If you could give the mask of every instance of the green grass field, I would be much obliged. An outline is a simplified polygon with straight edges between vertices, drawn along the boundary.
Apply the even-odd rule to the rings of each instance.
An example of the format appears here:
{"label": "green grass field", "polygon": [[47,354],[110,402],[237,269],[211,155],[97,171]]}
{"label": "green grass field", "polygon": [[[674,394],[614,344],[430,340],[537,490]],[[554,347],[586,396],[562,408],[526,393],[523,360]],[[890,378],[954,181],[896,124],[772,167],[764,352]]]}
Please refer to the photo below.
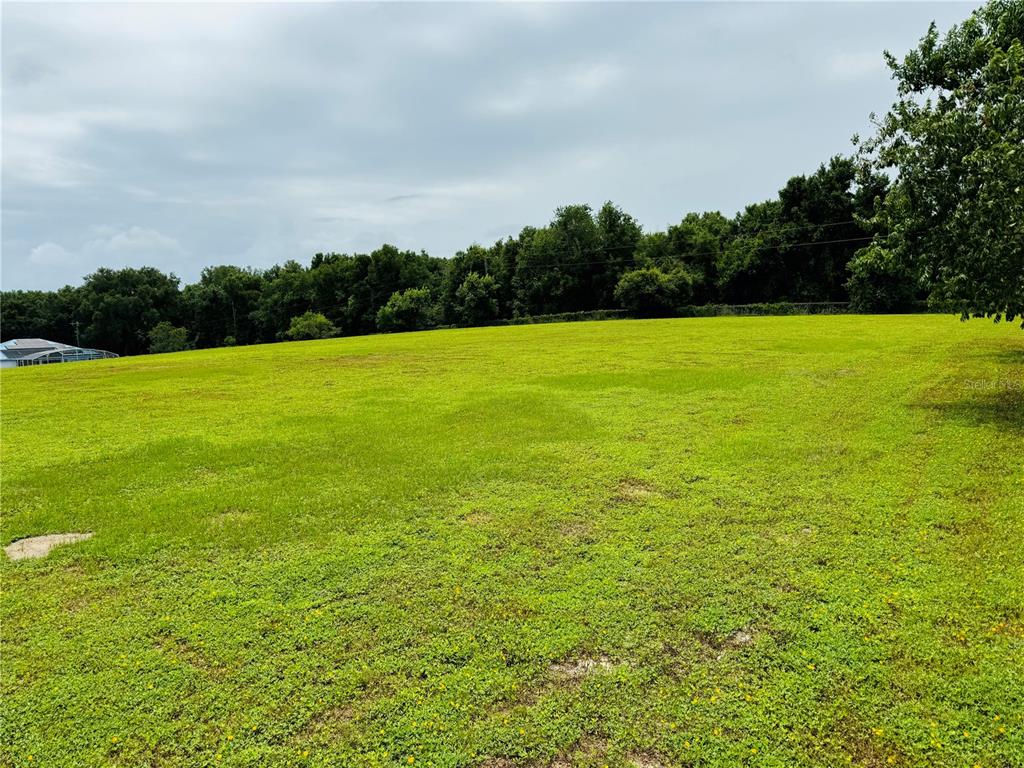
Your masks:
{"label": "green grass field", "polygon": [[216,350],[7,371],[2,374],[2,543],[41,533],[94,531],[92,540],[55,549],[46,559],[2,562],[2,764],[22,766],[639,766],[941,766],[1001,768],[1024,765],[1024,339],[1018,327],[939,316],[877,317],[843,316],[626,321],[458,330]]}

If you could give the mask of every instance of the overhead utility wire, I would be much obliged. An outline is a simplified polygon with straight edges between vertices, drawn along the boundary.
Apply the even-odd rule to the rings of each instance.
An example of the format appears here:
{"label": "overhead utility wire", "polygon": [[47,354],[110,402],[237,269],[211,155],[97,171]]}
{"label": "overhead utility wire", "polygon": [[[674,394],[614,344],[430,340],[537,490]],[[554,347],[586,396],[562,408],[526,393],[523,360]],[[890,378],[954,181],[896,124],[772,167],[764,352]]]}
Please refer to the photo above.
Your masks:
{"label": "overhead utility wire", "polygon": [[[516,270],[558,267],[569,267],[629,262],[638,262],[637,257],[625,259],[613,259],[598,261],[581,261],[534,264],[530,263],[516,263]],[[858,237],[821,241],[811,241],[788,244],[784,246],[768,246],[768,250],[780,251],[786,249],[805,246],[839,244],[843,243],[862,242],[873,240],[872,235]],[[687,257],[710,255],[716,255],[722,252],[722,249],[683,254]],[[613,247],[606,250],[610,250],[617,247]]]}

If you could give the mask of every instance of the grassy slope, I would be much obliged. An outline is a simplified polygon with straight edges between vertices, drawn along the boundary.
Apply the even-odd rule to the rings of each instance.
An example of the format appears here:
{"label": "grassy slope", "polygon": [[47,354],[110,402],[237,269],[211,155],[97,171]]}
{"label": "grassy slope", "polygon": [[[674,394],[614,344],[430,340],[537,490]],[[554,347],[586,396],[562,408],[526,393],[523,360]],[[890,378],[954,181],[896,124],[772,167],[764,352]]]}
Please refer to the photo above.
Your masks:
{"label": "grassy slope", "polygon": [[[565,760],[579,765],[820,766],[1007,766],[1024,764],[1024,473],[1024,338],[1017,328],[922,316],[761,318],[589,323],[435,332],[209,351],[4,372],[2,541],[47,532],[94,530],[92,541],[55,550],[45,561],[2,562],[3,726],[0,762],[18,765],[498,765]],[[551,664],[582,659],[603,662],[575,678]],[[728,640],[740,628],[754,635],[748,646]]]}

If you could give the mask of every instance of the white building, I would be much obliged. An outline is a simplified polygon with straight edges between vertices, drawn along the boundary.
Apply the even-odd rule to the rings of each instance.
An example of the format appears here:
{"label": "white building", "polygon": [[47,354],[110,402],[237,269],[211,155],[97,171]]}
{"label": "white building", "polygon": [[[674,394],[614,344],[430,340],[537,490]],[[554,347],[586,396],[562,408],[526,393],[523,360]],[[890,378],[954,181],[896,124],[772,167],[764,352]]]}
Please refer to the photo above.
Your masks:
{"label": "white building", "polygon": [[76,347],[56,342],[35,338],[15,339],[0,343],[0,368],[5,368],[56,363],[71,362],[119,357],[116,354],[102,350]]}

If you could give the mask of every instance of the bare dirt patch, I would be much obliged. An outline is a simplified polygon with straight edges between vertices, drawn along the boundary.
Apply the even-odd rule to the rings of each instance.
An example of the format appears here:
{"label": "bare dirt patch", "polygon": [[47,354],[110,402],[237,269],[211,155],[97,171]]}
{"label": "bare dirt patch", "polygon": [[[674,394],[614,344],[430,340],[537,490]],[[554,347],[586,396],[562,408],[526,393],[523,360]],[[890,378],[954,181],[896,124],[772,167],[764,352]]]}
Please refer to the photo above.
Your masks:
{"label": "bare dirt patch", "polygon": [[752,628],[739,628],[724,637],[717,633],[706,631],[695,631],[694,635],[702,648],[706,659],[715,658],[719,660],[723,659],[728,651],[736,650],[748,647],[756,641],[757,632]]}
{"label": "bare dirt patch", "polygon": [[92,538],[94,534],[90,533],[75,533],[51,534],[27,538],[13,542],[4,548],[4,551],[11,560],[16,560],[45,557],[55,547],[67,544],[75,543]]}
{"label": "bare dirt patch", "polygon": [[611,659],[603,655],[598,657],[585,657],[554,663],[549,667],[549,671],[554,677],[572,681],[579,680],[594,672],[614,669],[616,665]]}
{"label": "bare dirt patch", "polygon": [[354,728],[355,711],[351,704],[333,707],[312,716],[303,727],[292,734],[287,740],[288,745],[297,746],[310,741],[319,744],[338,739],[341,735],[349,732]]}
{"label": "bare dirt patch", "polygon": [[502,757],[497,758],[489,758],[480,764],[479,768],[516,768],[516,764],[512,760]]}
{"label": "bare dirt patch", "polygon": [[602,737],[593,735],[586,735],[580,740],[575,749],[574,753],[589,759],[595,759],[607,755],[609,748],[609,744],[608,740]]}
{"label": "bare dirt patch", "polygon": [[559,531],[563,537],[585,540],[588,541],[592,540],[593,527],[590,523],[583,521],[570,521],[562,524],[559,528]]}
{"label": "bare dirt patch", "polygon": [[742,628],[734,631],[727,637],[725,645],[729,647],[744,647],[753,643],[755,638],[753,630]]}
{"label": "bare dirt patch", "polygon": [[587,656],[555,662],[549,665],[545,675],[522,688],[512,701],[503,702],[497,710],[507,712],[516,707],[527,707],[535,705],[542,697],[556,690],[573,688],[583,683],[590,675],[608,672],[626,665],[614,661],[604,655],[594,657]]}
{"label": "bare dirt patch", "polygon": [[555,757],[549,764],[549,768],[570,768],[578,763],[589,764],[606,755],[608,751],[609,745],[606,739],[592,735],[586,735],[569,750]]}
{"label": "bare dirt patch", "polygon": [[651,752],[642,752],[640,753],[632,753],[626,757],[630,763],[637,768],[668,768],[669,763],[658,755]]}

